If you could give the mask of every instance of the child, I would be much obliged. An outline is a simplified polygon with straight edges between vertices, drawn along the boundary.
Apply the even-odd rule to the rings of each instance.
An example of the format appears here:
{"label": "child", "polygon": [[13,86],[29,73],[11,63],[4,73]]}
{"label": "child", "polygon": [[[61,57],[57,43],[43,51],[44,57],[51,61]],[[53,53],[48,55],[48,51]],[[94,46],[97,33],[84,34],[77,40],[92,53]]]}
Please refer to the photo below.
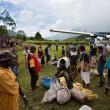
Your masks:
{"label": "child", "polygon": [[38,79],[38,73],[41,69],[41,67],[37,57],[36,57],[34,53],[35,53],[36,49],[35,46],[31,46],[33,47],[30,47],[30,53],[27,58],[28,66],[29,71],[31,76],[31,88],[33,92],[36,88],[36,84]]}
{"label": "child", "polygon": [[108,70],[107,82],[105,88],[105,94],[108,94],[108,92],[110,89],[110,57],[107,61],[106,65],[105,66]]}
{"label": "child", "polygon": [[105,60],[104,59],[103,52],[103,48],[104,47],[100,46],[98,48],[99,55],[98,64],[98,71],[100,79],[99,83],[99,87],[102,87],[104,83],[103,73],[104,69]]}

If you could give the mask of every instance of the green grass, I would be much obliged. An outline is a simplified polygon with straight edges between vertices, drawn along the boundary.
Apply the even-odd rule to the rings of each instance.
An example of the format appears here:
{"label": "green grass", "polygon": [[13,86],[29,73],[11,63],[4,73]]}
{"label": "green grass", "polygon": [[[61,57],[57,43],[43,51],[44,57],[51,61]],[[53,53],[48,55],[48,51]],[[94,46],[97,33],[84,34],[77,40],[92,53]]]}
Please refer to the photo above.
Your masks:
{"label": "green grass", "polygon": [[[54,66],[47,65],[46,67],[42,69],[42,70],[39,74],[39,80],[37,84],[39,86],[37,90],[34,92],[31,91],[30,84],[30,76],[27,69],[25,67],[24,61],[24,57],[22,48],[19,47],[19,53],[18,51],[19,55],[20,69],[20,77],[19,75],[20,84],[23,90],[27,96],[28,99],[30,104],[33,106],[34,110],[78,110],[82,105],[82,104],[78,102],[73,99],[70,100],[70,101],[63,105],[60,105],[56,102],[58,101],[51,102],[53,103],[42,104],[42,100],[45,92],[47,90],[43,88],[41,84],[41,78],[47,76],[54,76],[54,75],[56,71],[56,67]],[[91,84],[90,85],[93,90],[98,96],[98,98],[94,101],[87,104],[92,107],[96,110],[110,110],[110,95],[106,96],[104,94],[104,86],[103,88],[99,88],[97,87],[98,83],[98,77],[94,77],[94,78],[95,79],[91,80]],[[52,46],[51,50],[52,52],[52,54],[56,54],[59,58],[61,55],[61,46],[59,47],[59,51],[57,52],[56,53],[55,46]],[[20,110],[26,110],[26,109],[21,99],[20,100]],[[76,78],[74,82],[76,81],[78,82],[82,82],[80,77],[80,73],[77,78]],[[89,49],[87,46],[87,50]],[[36,47],[38,47],[37,45]]]}
{"label": "green grass", "polygon": [[42,41],[32,40],[28,40],[24,41],[25,43],[32,44],[38,44],[36,45],[40,44],[44,45],[47,44],[45,45],[51,44],[55,44],[53,45],[57,44],[61,45],[72,44],[79,44],[88,45],[89,43],[89,42],[80,40],[78,41],[73,39],[75,38],[72,38],[70,39],[59,41],[53,41],[55,40],[51,41],[44,41],[46,40]]}

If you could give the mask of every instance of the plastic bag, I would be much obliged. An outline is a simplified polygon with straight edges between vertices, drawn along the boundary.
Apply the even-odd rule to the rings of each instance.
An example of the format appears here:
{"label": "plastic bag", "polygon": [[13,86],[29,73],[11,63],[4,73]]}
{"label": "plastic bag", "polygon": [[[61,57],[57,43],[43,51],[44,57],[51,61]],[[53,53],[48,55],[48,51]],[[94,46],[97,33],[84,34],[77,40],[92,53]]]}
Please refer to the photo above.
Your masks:
{"label": "plastic bag", "polygon": [[86,105],[84,105],[78,110],[94,110],[92,108]]}
{"label": "plastic bag", "polygon": [[56,98],[56,92],[51,90],[47,90],[49,91],[45,92],[44,99],[43,97],[42,103],[51,102]]}
{"label": "plastic bag", "polygon": [[60,90],[57,92],[57,101],[59,104],[63,104],[69,101],[71,97],[71,93],[70,93],[69,89],[65,88]]}
{"label": "plastic bag", "polygon": [[50,84],[50,89],[49,90],[45,92],[42,102],[42,103],[51,102],[55,99],[56,99],[56,95],[57,91],[61,89],[61,87],[58,81],[59,80],[54,79],[52,82],[51,86]]}
{"label": "plastic bag", "polygon": [[61,87],[59,81],[56,79],[55,78],[52,82],[51,86],[50,84],[50,89],[56,92],[61,89]]}
{"label": "plastic bag", "polygon": [[85,103],[86,101],[86,94],[84,93],[80,90],[76,88],[72,88],[74,89],[71,89],[71,93],[73,98],[74,98],[78,101],[82,103]]}

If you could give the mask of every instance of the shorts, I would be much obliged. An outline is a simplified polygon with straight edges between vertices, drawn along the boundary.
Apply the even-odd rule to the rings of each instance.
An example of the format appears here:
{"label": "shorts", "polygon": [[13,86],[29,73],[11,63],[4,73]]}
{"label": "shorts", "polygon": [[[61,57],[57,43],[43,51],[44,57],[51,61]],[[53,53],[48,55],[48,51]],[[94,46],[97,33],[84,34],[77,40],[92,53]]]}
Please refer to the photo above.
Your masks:
{"label": "shorts", "polygon": [[89,84],[90,82],[90,71],[86,72],[81,71],[81,77],[85,84]]}
{"label": "shorts", "polygon": [[104,68],[100,66],[99,65],[98,70],[99,76],[103,76],[103,74]]}

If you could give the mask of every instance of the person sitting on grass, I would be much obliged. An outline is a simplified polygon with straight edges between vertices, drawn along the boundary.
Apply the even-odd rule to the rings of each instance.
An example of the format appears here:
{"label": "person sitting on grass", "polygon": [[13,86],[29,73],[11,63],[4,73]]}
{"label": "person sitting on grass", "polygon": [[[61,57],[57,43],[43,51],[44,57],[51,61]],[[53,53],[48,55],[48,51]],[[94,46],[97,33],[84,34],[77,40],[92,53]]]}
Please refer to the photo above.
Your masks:
{"label": "person sitting on grass", "polygon": [[64,55],[63,56],[63,57],[58,60],[57,65],[57,73],[55,74],[56,78],[62,77],[66,77],[65,78],[67,82],[68,87],[71,87],[72,81],[73,81],[70,69],[70,62],[69,58]]}
{"label": "person sitting on grass", "polygon": [[52,55],[51,58],[50,62],[48,63],[51,65],[53,65],[57,66],[57,60],[58,62],[56,55]]}
{"label": "person sitting on grass", "polygon": [[37,86],[36,85],[38,78],[38,73],[40,72],[41,68],[41,66],[38,60],[38,59],[35,54],[36,48],[37,47],[34,46],[30,47],[30,54],[28,54],[27,61],[28,67],[31,77],[31,88],[33,92],[35,90]]}

